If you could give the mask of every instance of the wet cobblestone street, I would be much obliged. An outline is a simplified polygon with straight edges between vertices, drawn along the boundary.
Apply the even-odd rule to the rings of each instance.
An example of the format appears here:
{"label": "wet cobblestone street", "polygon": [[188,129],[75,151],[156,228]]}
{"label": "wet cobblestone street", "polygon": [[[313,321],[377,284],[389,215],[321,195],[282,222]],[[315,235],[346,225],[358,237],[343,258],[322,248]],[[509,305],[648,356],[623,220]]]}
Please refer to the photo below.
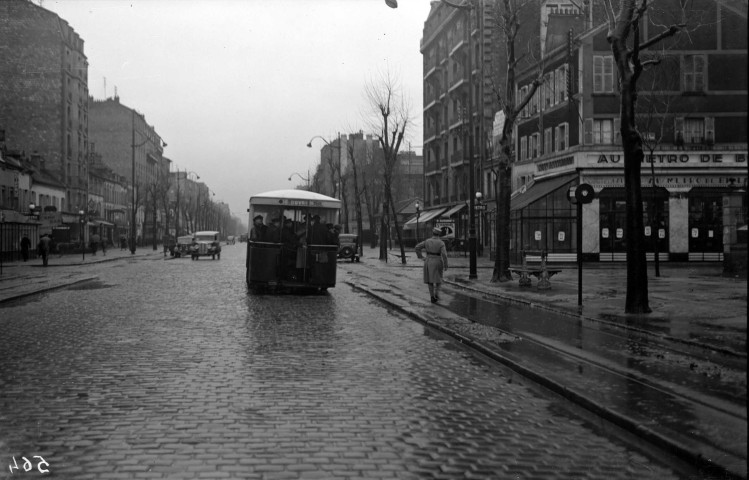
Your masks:
{"label": "wet cobblestone street", "polygon": [[[248,295],[244,282],[244,250],[241,244],[225,247],[220,261],[139,259],[89,268],[98,280],[0,307],[0,478],[115,479],[216,479],[448,479],[467,478],[550,479],[554,478],[663,479],[683,477],[617,441],[600,434],[567,411],[560,399],[539,394],[536,390],[479,361],[413,321],[380,305],[341,281],[346,269],[339,269],[339,285],[324,295]],[[13,458],[43,456],[51,473],[8,469]]]}

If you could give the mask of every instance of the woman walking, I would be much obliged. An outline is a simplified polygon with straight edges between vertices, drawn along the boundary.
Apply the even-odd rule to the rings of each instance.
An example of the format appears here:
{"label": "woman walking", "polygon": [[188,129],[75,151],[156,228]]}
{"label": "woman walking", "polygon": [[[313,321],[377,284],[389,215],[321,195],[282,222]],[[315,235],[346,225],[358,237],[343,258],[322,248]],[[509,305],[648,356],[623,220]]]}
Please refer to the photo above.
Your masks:
{"label": "woman walking", "polygon": [[426,251],[426,257],[423,269],[424,279],[424,283],[428,284],[429,291],[432,303],[436,303],[439,299],[439,290],[442,279],[443,272],[448,269],[448,264],[445,244],[440,238],[441,230],[434,227],[432,237],[416,245],[415,251],[419,259],[424,258],[421,251]]}

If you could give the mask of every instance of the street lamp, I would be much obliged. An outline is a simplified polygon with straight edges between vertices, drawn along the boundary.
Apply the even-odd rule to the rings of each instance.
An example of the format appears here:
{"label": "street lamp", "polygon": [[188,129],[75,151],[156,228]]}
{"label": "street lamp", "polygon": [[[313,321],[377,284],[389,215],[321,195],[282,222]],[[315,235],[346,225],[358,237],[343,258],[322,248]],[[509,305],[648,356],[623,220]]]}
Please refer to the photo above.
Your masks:
{"label": "street lamp", "polygon": [[80,230],[79,234],[81,246],[82,254],[82,260],[85,261],[85,240],[84,229],[85,213],[83,210],[79,210],[80,222]]}
{"label": "street lamp", "polygon": [[[307,185],[307,190],[309,190],[310,186],[310,180],[309,171],[307,176],[305,177],[300,174],[296,172],[294,172],[288,177],[288,181],[291,181],[294,175],[298,176],[301,180],[305,181]],[[308,146],[311,148],[311,145]]]}
{"label": "street lamp", "polygon": [[416,221],[416,241],[418,244],[419,240],[419,227],[420,209],[420,205],[418,201],[417,201],[415,205],[417,218]]}
{"label": "street lamp", "polygon": [[339,199],[343,198],[341,190],[340,192],[341,178],[341,155],[340,134],[338,134],[337,146],[333,144],[323,137],[318,135],[311,138],[307,145],[308,148],[312,148],[312,141],[317,138],[321,139],[331,150],[331,169],[332,167],[332,149],[337,148],[339,153],[338,156],[338,194]]}

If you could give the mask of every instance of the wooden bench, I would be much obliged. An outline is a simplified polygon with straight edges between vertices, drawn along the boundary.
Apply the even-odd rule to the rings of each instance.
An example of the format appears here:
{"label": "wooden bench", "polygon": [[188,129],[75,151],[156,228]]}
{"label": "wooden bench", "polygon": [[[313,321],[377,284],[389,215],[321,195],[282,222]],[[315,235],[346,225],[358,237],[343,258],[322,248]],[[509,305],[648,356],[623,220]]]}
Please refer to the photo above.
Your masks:
{"label": "wooden bench", "polygon": [[[522,259],[522,266],[510,266],[509,271],[513,274],[519,275],[519,287],[529,287],[533,284],[529,276],[534,276],[538,279],[537,288],[541,290],[551,289],[550,278],[554,275],[560,273],[562,269],[549,269],[547,266],[547,252],[521,251]],[[536,259],[528,259],[528,255],[539,256],[538,264],[529,264],[529,262],[536,262]]]}

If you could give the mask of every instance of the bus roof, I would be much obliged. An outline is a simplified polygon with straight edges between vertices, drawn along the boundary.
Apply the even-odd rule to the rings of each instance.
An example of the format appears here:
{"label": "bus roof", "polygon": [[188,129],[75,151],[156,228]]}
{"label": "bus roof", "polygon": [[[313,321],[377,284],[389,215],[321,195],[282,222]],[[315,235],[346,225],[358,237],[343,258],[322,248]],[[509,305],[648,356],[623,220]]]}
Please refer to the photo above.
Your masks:
{"label": "bus roof", "polygon": [[255,195],[250,198],[250,205],[266,205],[296,207],[310,207],[340,209],[341,204],[340,200],[317,193],[303,190],[291,189],[286,190],[279,190],[266,192]]}

